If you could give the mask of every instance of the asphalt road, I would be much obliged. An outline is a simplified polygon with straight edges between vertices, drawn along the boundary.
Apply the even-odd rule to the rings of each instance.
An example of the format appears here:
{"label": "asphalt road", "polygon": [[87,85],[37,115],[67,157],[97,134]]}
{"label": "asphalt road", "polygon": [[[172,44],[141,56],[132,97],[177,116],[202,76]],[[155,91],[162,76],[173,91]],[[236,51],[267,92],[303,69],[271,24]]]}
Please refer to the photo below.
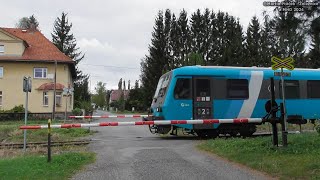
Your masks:
{"label": "asphalt road", "polygon": [[[271,179],[260,173],[221,159],[204,152],[197,150],[195,146],[202,141],[192,137],[188,138],[174,137],[162,138],[156,135],[151,134],[146,126],[120,126],[118,127],[98,127],[93,129],[100,131],[92,137],[92,141],[88,147],[97,154],[97,161],[93,164],[89,165],[81,172],[72,177],[72,179],[117,180],[150,180],[154,179],[159,180],[190,180],[194,179],[198,180],[229,179],[242,179],[246,180],[251,179]],[[98,121],[137,121],[142,120],[129,118],[123,119],[117,119],[112,118],[96,120]],[[98,115],[106,114],[108,113],[100,111],[95,114]]]}

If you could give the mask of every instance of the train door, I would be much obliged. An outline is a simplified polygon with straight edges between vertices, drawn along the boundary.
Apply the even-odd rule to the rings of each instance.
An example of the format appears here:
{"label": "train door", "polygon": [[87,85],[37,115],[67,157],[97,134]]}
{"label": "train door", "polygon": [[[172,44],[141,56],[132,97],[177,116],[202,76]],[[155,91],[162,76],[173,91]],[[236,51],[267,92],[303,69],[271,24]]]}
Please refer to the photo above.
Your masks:
{"label": "train door", "polygon": [[[211,86],[212,83],[211,78],[205,77],[196,77],[194,78],[193,79],[193,118],[196,119],[213,119],[213,110],[214,112],[213,105],[213,98]],[[213,129],[213,125],[211,124],[197,124],[199,125],[194,125],[194,129]]]}

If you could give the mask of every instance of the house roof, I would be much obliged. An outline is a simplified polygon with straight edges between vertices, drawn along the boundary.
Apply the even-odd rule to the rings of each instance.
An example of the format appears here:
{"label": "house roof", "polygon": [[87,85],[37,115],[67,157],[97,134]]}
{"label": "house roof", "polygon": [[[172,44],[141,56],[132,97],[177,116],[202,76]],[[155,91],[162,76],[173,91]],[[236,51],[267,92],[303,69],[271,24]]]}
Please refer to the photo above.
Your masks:
{"label": "house roof", "polygon": [[[111,94],[110,95],[110,101],[115,101],[119,100],[121,96],[122,90],[112,90]],[[124,90],[124,95],[125,99],[127,99],[129,94],[129,90]]]}
{"label": "house roof", "polygon": [[24,53],[20,56],[0,56],[0,60],[10,60],[15,61],[13,60],[38,61],[46,61],[51,62],[56,60],[58,62],[73,63],[75,62],[63,53],[38,30],[25,30],[18,28],[0,28],[0,30],[2,30],[8,33],[13,36],[18,38],[24,41],[26,47]]}
{"label": "house roof", "polygon": [[[46,83],[42,84],[39,88],[38,86],[37,90],[54,90],[54,83]],[[63,90],[63,89],[65,86],[59,83],[56,83],[56,90]]]}

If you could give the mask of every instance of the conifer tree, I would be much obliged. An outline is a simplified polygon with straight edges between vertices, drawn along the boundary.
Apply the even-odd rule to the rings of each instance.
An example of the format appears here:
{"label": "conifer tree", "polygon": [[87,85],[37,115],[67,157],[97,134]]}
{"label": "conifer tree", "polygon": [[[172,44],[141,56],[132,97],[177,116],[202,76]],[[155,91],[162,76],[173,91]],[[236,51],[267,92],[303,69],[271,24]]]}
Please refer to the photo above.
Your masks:
{"label": "conifer tree", "polygon": [[182,47],[183,47],[179,40],[181,37],[180,28],[179,30],[178,22],[176,19],[176,18],[175,14],[172,14],[171,27],[169,44],[171,52],[171,60],[169,63],[170,70],[181,66],[182,64],[181,59]]}
{"label": "conifer tree", "polygon": [[128,80],[128,89],[129,91],[131,87],[130,86],[130,80]]}
{"label": "conifer tree", "polygon": [[121,77],[118,83],[118,90],[122,90],[122,79]]}
{"label": "conifer tree", "polygon": [[171,70],[170,64],[172,64],[173,58],[172,53],[171,55],[172,50],[170,45],[170,41],[171,25],[171,12],[168,8],[165,12],[164,21],[164,29],[165,47],[165,58],[166,58],[168,62],[169,63],[165,65],[164,70],[167,71]]}
{"label": "conifer tree", "polygon": [[[203,29],[204,31],[203,17],[199,8],[197,11],[191,15],[190,25],[191,43],[191,51],[190,53],[189,51],[189,56],[191,52],[199,54],[203,55],[202,54],[204,38],[204,34]],[[194,63],[190,62],[189,65]]]}
{"label": "conifer tree", "polygon": [[320,66],[320,17],[319,17],[312,21],[310,32],[311,38],[311,46],[310,51],[308,56],[309,58],[309,63],[312,68],[319,68]]}
{"label": "conifer tree", "polygon": [[248,60],[244,63],[248,66],[261,66],[261,42],[261,31],[259,22],[256,16],[254,16],[251,21],[247,29],[246,37],[245,50],[246,54],[246,58],[244,59]]}
{"label": "conifer tree", "polygon": [[77,46],[76,38],[74,36],[71,32],[72,24],[73,23],[69,23],[66,13],[62,12],[61,18],[59,17],[55,20],[53,33],[51,33],[52,37],[52,43],[62,52],[67,56],[73,60],[75,61],[76,69],[76,77],[74,81],[74,95],[75,107],[80,107],[82,101],[90,101],[90,96],[88,88],[88,82],[89,76],[83,73],[77,66],[77,65],[84,57],[84,56]]}
{"label": "conifer tree", "polygon": [[296,62],[294,63],[298,65],[303,63],[301,57],[303,56],[304,52],[305,38],[305,34],[301,31],[300,31],[302,23],[301,19],[297,18],[293,12],[282,12],[278,11],[274,19],[275,19],[275,26],[276,36],[278,39],[279,52],[276,56],[284,58],[289,57],[289,56],[294,58]]}
{"label": "conifer tree", "polygon": [[265,67],[270,67],[271,65],[271,58],[277,54],[277,48],[278,50],[277,44],[275,28],[275,21],[272,19],[271,19],[269,15],[264,12],[263,15],[264,13],[263,25],[261,31],[261,59],[260,66]]}
{"label": "conifer tree", "polygon": [[217,28],[217,18],[216,14],[212,11],[210,17],[210,24],[209,24],[211,32],[209,34],[209,42],[211,43],[208,43],[209,48],[207,58],[207,64],[210,65],[215,65],[215,64],[219,58],[219,54],[218,53],[219,43],[218,45],[219,40]]}
{"label": "conifer tree", "polygon": [[179,38],[179,43],[181,51],[179,53],[180,60],[182,65],[187,65],[188,63],[188,56],[191,51],[191,41],[190,32],[190,28],[188,25],[188,16],[187,12],[183,9],[180,13],[177,24],[178,24],[179,33],[180,37]]}
{"label": "conifer tree", "polygon": [[150,105],[157,85],[158,81],[162,74],[166,72],[165,67],[169,64],[166,58],[166,39],[164,31],[164,23],[163,12],[159,11],[158,15],[155,21],[154,29],[152,33],[151,45],[149,45],[149,53],[146,57],[142,59],[141,64],[141,80],[143,85],[144,103],[146,106]]}

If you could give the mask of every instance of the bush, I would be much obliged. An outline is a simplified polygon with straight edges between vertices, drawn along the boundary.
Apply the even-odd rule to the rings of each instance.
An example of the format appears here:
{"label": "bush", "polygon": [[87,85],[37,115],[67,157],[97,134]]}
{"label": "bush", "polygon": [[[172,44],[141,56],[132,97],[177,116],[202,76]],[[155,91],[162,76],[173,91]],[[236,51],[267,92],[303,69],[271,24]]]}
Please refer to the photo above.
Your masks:
{"label": "bush", "polygon": [[92,115],[94,109],[93,108],[91,104],[92,103],[87,101],[83,101],[80,103],[80,107],[85,110],[85,115]]}
{"label": "bush", "polygon": [[82,112],[80,108],[76,108],[72,110],[72,114],[76,116],[78,116],[82,115]]}
{"label": "bush", "polygon": [[[25,111],[25,107],[24,109],[23,105],[17,105],[19,106],[14,106],[12,109],[8,110],[0,110],[0,113],[24,113]],[[29,110],[28,112],[30,113]]]}

